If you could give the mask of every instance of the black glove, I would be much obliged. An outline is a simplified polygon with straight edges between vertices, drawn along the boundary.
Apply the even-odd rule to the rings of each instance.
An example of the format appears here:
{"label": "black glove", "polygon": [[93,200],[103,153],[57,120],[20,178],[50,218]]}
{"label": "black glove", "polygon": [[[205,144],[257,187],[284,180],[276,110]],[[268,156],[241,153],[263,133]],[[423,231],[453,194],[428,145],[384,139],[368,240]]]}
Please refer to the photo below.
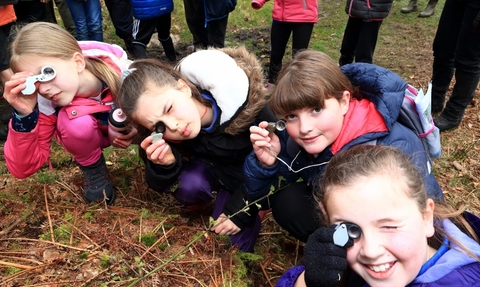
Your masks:
{"label": "black glove", "polygon": [[336,225],[331,225],[333,226],[320,228],[310,235],[305,246],[304,251],[305,279],[306,285],[309,287],[325,287],[336,286],[339,282],[348,266],[346,258],[347,251],[345,247],[349,247],[353,246],[353,239],[349,238],[344,247],[337,246],[333,242],[333,233],[334,235]]}

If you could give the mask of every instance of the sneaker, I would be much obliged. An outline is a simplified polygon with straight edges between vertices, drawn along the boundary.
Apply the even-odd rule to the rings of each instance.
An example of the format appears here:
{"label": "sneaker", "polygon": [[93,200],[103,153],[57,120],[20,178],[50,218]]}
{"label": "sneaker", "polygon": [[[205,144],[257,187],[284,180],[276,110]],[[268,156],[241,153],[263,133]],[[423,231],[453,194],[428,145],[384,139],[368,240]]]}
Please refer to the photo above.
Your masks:
{"label": "sneaker", "polygon": [[84,195],[87,203],[92,202],[104,201],[105,200],[108,205],[112,204],[115,198],[113,186],[108,177],[108,173],[106,165],[104,156],[102,155],[99,160],[95,163],[89,166],[85,166],[79,165],[79,166],[83,173],[84,177],[85,184],[84,189]]}
{"label": "sneaker", "polygon": [[447,130],[452,129],[458,127],[461,121],[462,120],[456,121],[452,121],[445,118],[444,116],[440,115],[434,118],[434,123],[435,125],[441,132]]}

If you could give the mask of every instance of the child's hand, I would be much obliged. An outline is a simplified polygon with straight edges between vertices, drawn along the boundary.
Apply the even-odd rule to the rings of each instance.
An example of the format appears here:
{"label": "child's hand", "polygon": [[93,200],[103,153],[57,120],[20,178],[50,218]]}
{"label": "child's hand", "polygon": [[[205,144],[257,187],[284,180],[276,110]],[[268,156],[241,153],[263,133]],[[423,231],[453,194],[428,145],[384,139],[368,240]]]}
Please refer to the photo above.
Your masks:
{"label": "child's hand", "polygon": [[336,225],[331,225],[333,226],[319,228],[314,233],[309,236],[306,244],[304,250],[305,280],[307,286],[336,286],[343,276],[344,271],[347,269],[348,264],[346,258],[347,253],[346,248],[353,246],[354,243],[352,239],[349,239],[345,246],[342,247],[335,245],[333,239]]}
{"label": "child's hand", "polygon": [[241,231],[241,229],[237,226],[229,219],[227,219],[227,216],[223,213],[216,219],[217,223],[211,230],[220,235],[234,235]]}
{"label": "child's hand", "polygon": [[155,164],[162,165],[166,166],[175,163],[175,158],[169,144],[168,144],[162,139],[152,144],[152,136],[150,135],[141,142],[140,145],[146,152],[147,158]]}
{"label": "child's hand", "polygon": [[276,160],[276,156],[280,153],[281,148],[280,143],[278,136],[274,133],[270,133],[265,129],[268,125],[268,122],[262,121],[258,126],[254,126],[250,127],[250,139],[252,143],[254,151],[257,157],[261,164],[265,166],[270,166],[274,164]]}
{"label": "child's hand", "polygon": [[20,72],[13,75],[4,85],[4,97],[15,110],[19,116],[27,116],[33,112],[37,103],[37,91],[30,95],[24,95],[21,91],[26,88],[25,82],[27,77],[34,75],[29,72]]}
{"label": "child's hand", "polygon": [[115,147],[120,148],[126,149],[131,143],[134,137],[138,132],[138,131],[136,128],[132,127],[131,128],[128,134],[124,135],[120,133],[119,134],[114,140],[111,144]]}

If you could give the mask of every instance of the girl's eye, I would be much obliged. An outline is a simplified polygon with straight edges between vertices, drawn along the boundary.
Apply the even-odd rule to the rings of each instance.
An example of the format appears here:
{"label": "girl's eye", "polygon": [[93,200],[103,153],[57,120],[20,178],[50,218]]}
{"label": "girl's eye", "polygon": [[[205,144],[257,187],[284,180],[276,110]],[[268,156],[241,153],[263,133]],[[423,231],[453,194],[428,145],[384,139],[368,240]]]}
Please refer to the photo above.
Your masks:
{"label": "girl's eye", "polygon": [[285,116],[285,120],[288,121],[294,120],[296,117],[296,116],[292,114],[290,115]]}
{"label": "girl's eye", "polygon": [[390,230],[394,230],[398,228],[395,226],[385,226],[382,228]]}
{"label": "girl's eye", "polygon": [[320,108],[314,108],[313,111],[313,113],[319,113],[323,110]]}
{"label": "girl's eye", "polygon": [[171,110],[173,106],[174,105],[170,105],[169,108],[168,108],[166,113],[169,113]]}

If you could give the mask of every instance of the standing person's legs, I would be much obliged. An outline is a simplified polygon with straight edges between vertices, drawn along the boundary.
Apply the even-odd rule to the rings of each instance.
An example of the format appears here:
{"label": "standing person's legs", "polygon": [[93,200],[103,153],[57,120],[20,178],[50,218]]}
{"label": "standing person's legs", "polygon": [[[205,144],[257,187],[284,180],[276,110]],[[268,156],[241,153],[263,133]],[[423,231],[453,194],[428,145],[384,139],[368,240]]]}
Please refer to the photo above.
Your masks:
{"label": "standing person's legs", "polygon": [[355,56],[355,52],[357,48],[359,40],[360,34],[361,25],[363,24],[363,20],[361,19],[349,17],[344,31],[344,34],[340,50],[341,55],[339,61],[340,66],[347,64],[353,63]]}
{"label": "standing person's legs", "polygon": [[22,22],[29,23],[39,21],[46,21],[46,7],[45,3],[40,2],[40,0],[34,0],[32,1],[20,1],[14,5],[14,9],[17,17],[17,22]]}
{"label": "standing person's legs", "polygon": [[294,23],[292,29],[293,27],[292,36],[292,57],[296,56],[295,55],[299,50],[308,49],[309,44],[311,36],[313,29],[314,23]]}
{"label": "standing person's legs", "polygon": [[133,54],[132,47],[132,40],[133,18],[133,9],[130,0],[104,0],[109,13],[110,17],[115,28],[116,35],[120,37],[124,41],[127,51]]}
{"label": "standing person's legs", "polygon": [[103,42],[103,29],[102,10],[101,5],[99,0],[87,0],[84,4],[85,9],[86,13],[86,19],[88,28],[89,38],[91,40]]}
{"label": "standing person's legs", "polygon": [[433,54],[434,58],[432,76],[432,114],[440,113],[443,110],[446,98],[446,94],[454,74],[454,64],[455,52],[457,45],[457,41],[463,17],[463,9],[458,9],[460,8],[457,1],[453,0],[447,0],[446,2],[440,18],[437,30],[433,43]]}
{"label": "standing person's legs", "polygon": [[301,182],[302,183],[295,183],[275,193],[270,197],[270,201],[272,210],[272,214],[277,223],[286,230],[293,236],[303,242],[307,241],[309,235],[311,234],[323,224],[325,224],[323,218],[318,218],[319,210],[313,196],[311,187],[307,187],[305,183]]}
{"label": "standing person's legs", "polygon": [[193,41],[194,49],[204,49],[208,47],[208,31],[205,25],[205,17],[204,4],[202,0],[184,0],[184,5],[186,21],[189,29],[193,37]]}
{"label": "standing person's legs", "polygon": [[55,4],[57,7],[64,26],[67,31],[73,36],[76,37],[76,32],[75,25],[73,21],[72,17],[67,4],[66,5],[66,0],[54,0]]}
{"label": "standing person's legs", "polygon": [[208,46],[214,47],[217,48],[223,48],[225,45],[225,38],[228,21],[228,13],[227,16],[221,19],[209,21],[207,25],[208,35]]}
{"label": "standing person's legs", "polygon": [[80,2],[76,0],[65,0],[67,4],[73,20],[75,24],[77,40],[81,41],[82,40],[90,40],[89,35],[88,28],[86,20],[86,16],[83,4],[85,2]]}
{"label": "standing person's legs", "polygon": [[367,21],[362,23],[360,32],[359,39],[355,52],[355,62],[372,63],[373,61],[373,57],[378,37],[379,30],[382,23],[382,21]]}
{"label": "standing person's legs", "polygon": [[465,110],[470,103],[474,96],[475,91],[478,85],[480,76],[480,34],[475,29],[474,24],[475,18],[480,16],[480,3],[474,3],[475,1],[461,2],[463,9],[463,16],[462,25],[459,32],[458,37],[455,55],[455,77],[456,81],[451,95],[440,117],[447,120],[440,124],[438,117],[436,123],[440,130],[444,130],[458,126],[462,120]]}
{"label": "standing person's legs", "polygon": [[172,38],[170,37],[171,21],[171,13],[169,13],[160,17],[159,18],[156,26],[157,30],[158,38],[162,46],[167,57],[170,62],[175,62],[176,60],[176,51],[175,51]]}
{"label": "standing person's legs", "polygon": [[135,59],[147,58],[146,48],[153,34],[159,18],[151,18],[153,19],[141,20],[135,19],[133,23],[132,38],[132,49],[133,55]]}
{"label": "standing person's legs", "polygon": [[277,76],[282,67],[282,61],[286,50],[286,46],[292,32],[292,23],[273,21],[271,28],[271,45],[270,60],[268,78],[269,83],[276,84]]}

